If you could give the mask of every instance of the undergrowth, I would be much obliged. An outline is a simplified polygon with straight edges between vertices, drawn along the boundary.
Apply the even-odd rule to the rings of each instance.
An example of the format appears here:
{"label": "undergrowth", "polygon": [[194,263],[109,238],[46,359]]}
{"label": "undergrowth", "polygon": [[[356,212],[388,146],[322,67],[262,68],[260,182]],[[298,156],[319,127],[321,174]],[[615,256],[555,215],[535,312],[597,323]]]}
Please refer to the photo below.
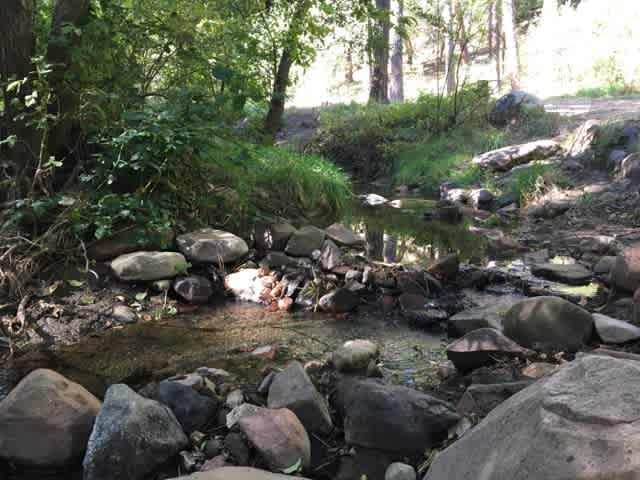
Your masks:
{"label": "undergrowth", "polygon": [[513,171],[509,180],[508,187],[509,192],[518,198],[521,205],[526,205],[534,202],[554,188],[566,186],[568,182],[561,172],[556,168],[548,164],[540,163],[531,163],[533,164],[518,168]]}

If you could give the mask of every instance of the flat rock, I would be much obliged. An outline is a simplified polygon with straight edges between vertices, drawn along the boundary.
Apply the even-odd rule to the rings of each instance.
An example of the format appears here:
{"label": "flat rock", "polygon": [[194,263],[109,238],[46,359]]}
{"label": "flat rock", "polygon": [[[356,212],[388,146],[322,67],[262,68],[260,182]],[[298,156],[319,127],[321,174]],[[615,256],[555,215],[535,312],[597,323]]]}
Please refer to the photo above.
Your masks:
{"label": "flat rock", "polygon": [[423,452],[446,438],[448,430],[460,420],[452,406],[443,401],[409,388],[384,384],[376,380],[361,380],[343,379],[338,386],[337,399],[338,409],[344,416],[345,439],[348,444],[406,455]]}
{"label": "flat rock", "polygon": [[182,254],[174,252],[135,252],[119,256],[111,262],[111,269],[118,280],[126,282],[147,281],[152,281],[172,278],[185,271],[188,265],[186,259]]}
{"label": "flat rock", "polygon": [[210,228],[206,228],[178,236],[176,240],[180,251],[191,261],[198,263],[209,264],[230,263],[238,261],[248,253],[248,245],[243,239],[231,233]]}
{"label": "flat rock", "polygon": [[363,246],[365,242],[362,236],[358,235],[349,228],[342,224],[336,223],[325,229],[327,237],[337,244],[343,246],[350,247]]}
{"label": "flat rock", "polygon": [[592,272],[580,264],[562,264],[546,263],[532,266],[532,273],[537,276],[553,281],[557,281],[563,283],[571,285],[588,285],[592,279]]}
{"label": "flat rock", "polygon": [[635,477],[640,468],[640,363],[589,354],[567,364],[551,376],[538,381],[513,396],[497,407],[480,423],[436,457],[424,480],[456,480],[484,478],[494,480],[568,479],[577,480],[627,480]]}
{"label": "flat rock", "polygon": [[447,356],[453,363],[458,370],[465,371],[472,370],[493,363],[498,359],[504,359],[520,357],[525,357],[534,352],[532,352],[524,348],[505,336],[498,330],[490,328],[482,328],[473,331],[447,345]]}
{"label": "flat rock", "polygon": [[301,468],[306,468],[310,465],[311,455],[309,438],[303,426],[296,415],[291,410],[283,409],[276,410],[261,408],[255,414],[243,416],[238,422],[241,431],[246,437],[249,442],[266,462],[271,470],[283,471],[299,464]]}
{"label": "flat rock", "polygon": [[366,370],[370,362],[379,356],[379,348],[377,344],[371,341],[363,339],[354,339],[346,342],[333,353],[331,359],[333,366],[340,372],[349,372]]}
{"label": "flat rock", "polygon": [[573,352],[577,351],[590,340],[593,330],[593,319],[590,313],[580,307],[560,298],[544,296],[524,300],[514,305],[506,314],[503,323],[504,334],[524,347],[540,350],[553,350]]}
{"label": "flat rock", "polygon": [[604,343],[619,344],[628,342],[640,339],[640,328],[625,321],[620,320],[600,314],[595,313],[592,314],[594,322],[595,330]]}
{"label": "flat rock", "polygon": [[178,421],[169,408],[155,401],[141,397],[124,384],[114,384],[107,390],[102,408],[97,417],[87,447],[83,463],[84,480],[108,480],[119,479],[138,480],[143,478],[189,445],[189,441]]}
{"label": "flat rock", "polygon": [[193,475],[177,477],[169,480],[307,480],[301,477],[277,474],[266,471],[248,467],[222,467],[211,471],[194,473]]}
{"label": "flat rock", "polygon": [[506,310],[503,305],[494,305],[496,306],[477,307],[471,308],[458,313],[452,316],[448,320],[448,335],[451,337],[459,337],[481,328],[490,328],[498,330],[502,330],[502,319]]}
{"label": "flat rock", "polygon": [[0,404],[0,457],[20,465],[39,467],[59,467],[68,465],[82,458],[97,414],[101,405],[99,400],[81,386],[51,370],[39,369],[32,372],[24,378],[19,383]]}
{"label": "flat rock", "polygon": [[317,390],[301,364],[297,362],[291,362],[284,370],[276,375],[269,390],[268,401],[268,407],[274,409],[287,408],[295,413],[302,423],[306,430],[313,433],[328,434],[333,428],[332,422],[327,405],[324,398]]}
{"label": "flat rock", "polygon": [[552,140],[540,140],[523,144],[510,146],[487,152],[473,158],[472,162],[477,165],[495,171],[506,171],[518,165],[526,163],[533,160],[540,160],[548,158],[561,152],[562,148],[560,144]]}
{"label": "flat rock", "polygon": [[521,381],[492,384],[481,384],[469,386],[461,398],[457,405],[457,412],[464,416],[475,415],[483,417],[499,405],[512,396],[532,384],[534,379]]}

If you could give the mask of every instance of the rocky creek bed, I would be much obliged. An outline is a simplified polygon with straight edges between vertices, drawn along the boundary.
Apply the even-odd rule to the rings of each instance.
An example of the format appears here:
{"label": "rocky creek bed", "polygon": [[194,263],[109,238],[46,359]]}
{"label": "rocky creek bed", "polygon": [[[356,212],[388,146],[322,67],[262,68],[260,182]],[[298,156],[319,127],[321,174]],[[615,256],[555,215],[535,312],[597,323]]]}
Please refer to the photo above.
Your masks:
{"label": "rocky creek bed", "polygon": [[[640,329],[640,252],[634,219],[617,208],[637,205],[634,160],[626,157],[610,173],[612,181],[593,195],[618,199],[606,208],[585,210],[571,191],[557,192],[526,209],[481,189],[463,190],[444,184],[439,202],[407,196],[412,186],[402,188],[391,201],[375,193],[361,196],[362,208],[354,217],[328,227],[277,222],[260,226],[246,239],[214,228],[178,235],[172,250],[148,252],[117,238],[90,246],[92,270],[45,285],[28,300],[26,328],[0,371],[0,478],[105,479],[283,480],[290,478],[354,480],[537,479],[629,479],[640,473],[639,441]],[[583,128],[575,143],[581,151],[564,152],[557,142],[517,146],[478,156],[477,163],[503,176],[535,155],[547,156],[574,175],[574,190],[594,180],[578,162],[591,151],[593,127]],[[506,227],[498,229],[485,221],[493,215]]]}

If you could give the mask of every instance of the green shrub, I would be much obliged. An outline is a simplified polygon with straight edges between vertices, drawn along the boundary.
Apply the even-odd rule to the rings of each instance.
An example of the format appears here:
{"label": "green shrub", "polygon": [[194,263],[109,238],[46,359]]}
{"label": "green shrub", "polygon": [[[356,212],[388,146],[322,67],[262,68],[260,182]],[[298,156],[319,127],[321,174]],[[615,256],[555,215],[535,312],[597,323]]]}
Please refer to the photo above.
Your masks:
{"label": "green shrub", "polygon": [[484,178],[484,173],[481,168],[471,163],[472,157],[477,154],[503,146],[505,138],[500,131],[492,129],[460,129],[417,144],[401,152],[398,156],[395,180],[396,184],[406,184],[414,186],[419,186],[426,192],[436,192],[442,182],[448,181],[462,188],[480,183]]}
{"label": "green shrub", "polygon": [[640,91],[636,86],[627,84],[619,80],[616,80],[600,86],[579,89],[574,95],[578,97],[598,98],[607,97],[614,97],[635,95],[640,93]]}
{"label": "green shrub", "polygon": [[379,104],[363,105],[354,104],[335,106],[324,111],[320,116],[321,128],[309,148],[336,162],[358,178],[373,178],[390,173],[399,154],[414,145],[464,125],[481,125],[486,117],[489,105],[489,93],[486,83],[478,83],[462,89],[454,96],[445,97],[422,94],[416,101],[384,105]]}
{"label": "green shrub", "polygon": [[536,200],[556,187],[566,186],[567,182],[565,178],[561,172],[547,164],[539,163],[533,163],[533,164],[519,168],[513,171],[509,181],[509,191],[520,199],[521,204],[525,205]]}

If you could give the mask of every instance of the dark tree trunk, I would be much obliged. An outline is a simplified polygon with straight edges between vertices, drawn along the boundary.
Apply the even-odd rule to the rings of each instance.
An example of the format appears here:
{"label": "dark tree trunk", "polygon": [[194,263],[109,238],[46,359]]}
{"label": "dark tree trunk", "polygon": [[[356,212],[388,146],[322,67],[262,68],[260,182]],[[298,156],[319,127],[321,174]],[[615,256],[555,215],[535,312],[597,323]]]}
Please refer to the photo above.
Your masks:
{"label": "dark tree trunk", "polygon": [[504,69],[505,74],[509,81],[512,89],[518,88],[519,84],[519,71],[520,69],[518,53],[518,48],[515,24],[514,0],[502,0],[502,22],[504,30],[505,39],[504,50],[505,54]]}
{"label": "dark tree trunk", "polygon": [[501,7],[499,0],[495,0],[493,8],[494,10],[495,25],[493,30],[494,36],[494,46],[495,44],[494,53],[495,59],[496,77],[498,90],[501,90],[502,86],[502,16]]}
{"label": "dark tree trunk", "polygon": [[389,20],[390,6],[390,0],[375,0],[376,7],[383,18],[378,19],[371,24],[369,33],[370,67],[370,83],[369,102],[385,103],[389,102],[388,90],[389,76],[388,70],[389,58],[389,44],[390,24]]}
{"label": "dark tree trunk", "polygon": [[370,260],[381,261],[383,260],[384,240],[384,236],[383,232],[377,231],[372,231],[367,228],[365,233],[366,247],[367,254]]}
{"label": "dark tree trunk", "polygon": [[15,181],[0,193],[0,199],[6,195],[5,199],[15,199],[25,194],[28,189],[27,182],[28,170],[32,168],[37,154],[37,132],[27,124],[25,120],[15,118],[19,111],[12,103],[17,99],[23,99],[26,94],[31,93],[28,80],[19,90],[14,88],[9,92],[7,87],[11,81],[28,78],[32,70],[31,59],[35,52],[35,40],[33,32],[34,14],[34,0],[2,0],[3,21],[0,30],[0,84],[5,110],[4,115],[0,120],[0,141],[10,136],[15,136],[18,140],[13,148],[0,147],[0,158],[6,159],[9,167],[8,173]]}
{"label": "dark tree trunk", "polygon": [[447,50],[445,59],[446,81],[446,93],[449,95],[453,94],[455,87],[455,71],[456,67],[455,56],[455,51],[457,38],[457,34],[455,26],[455,0],[448,0],[445,10],[447,17],[447,38],[446,36]]}
{"label": "dark tree trunk", "polygon": [[271,136],[275,136],[281,126],[285,108],[286,93],[289,82],[290,71],[293,64],[291,53],[288,49],[284,49],[281,56],[275,78],[270,103],[269,110],[265,122],[265,132]]}
{"label": "dark tree trunk", "polygon": [[391,77],[390,100],[393,102],[400,102],[404,101],[403,47],[403,38],[402,27],[404,15],[404,0],[397,0],[397,8],[396,17],[398,25],[394,31],[392,46],[391,65]]}
{"label": "dark tree trunk", "polygon": [[79,28],[89,15],[90,9],[90,0],[58,0],[55,5],[51,29],[51,39],[49,43],[46,55],[47,61],[53,65],[53,71],[50,77],[51,86],[55,96],[55,101],[51,108],[51,113],[57,116],[55,123],[51,127],[48,139],[48,153],[60,160],[76,155],[82,136],[82,130],[78,117],[80,101],[77,71],[78,65],[73,65],[72,50],[80,44],[81,36],[74,33],[64,33],[63,28],[69,24]]}

